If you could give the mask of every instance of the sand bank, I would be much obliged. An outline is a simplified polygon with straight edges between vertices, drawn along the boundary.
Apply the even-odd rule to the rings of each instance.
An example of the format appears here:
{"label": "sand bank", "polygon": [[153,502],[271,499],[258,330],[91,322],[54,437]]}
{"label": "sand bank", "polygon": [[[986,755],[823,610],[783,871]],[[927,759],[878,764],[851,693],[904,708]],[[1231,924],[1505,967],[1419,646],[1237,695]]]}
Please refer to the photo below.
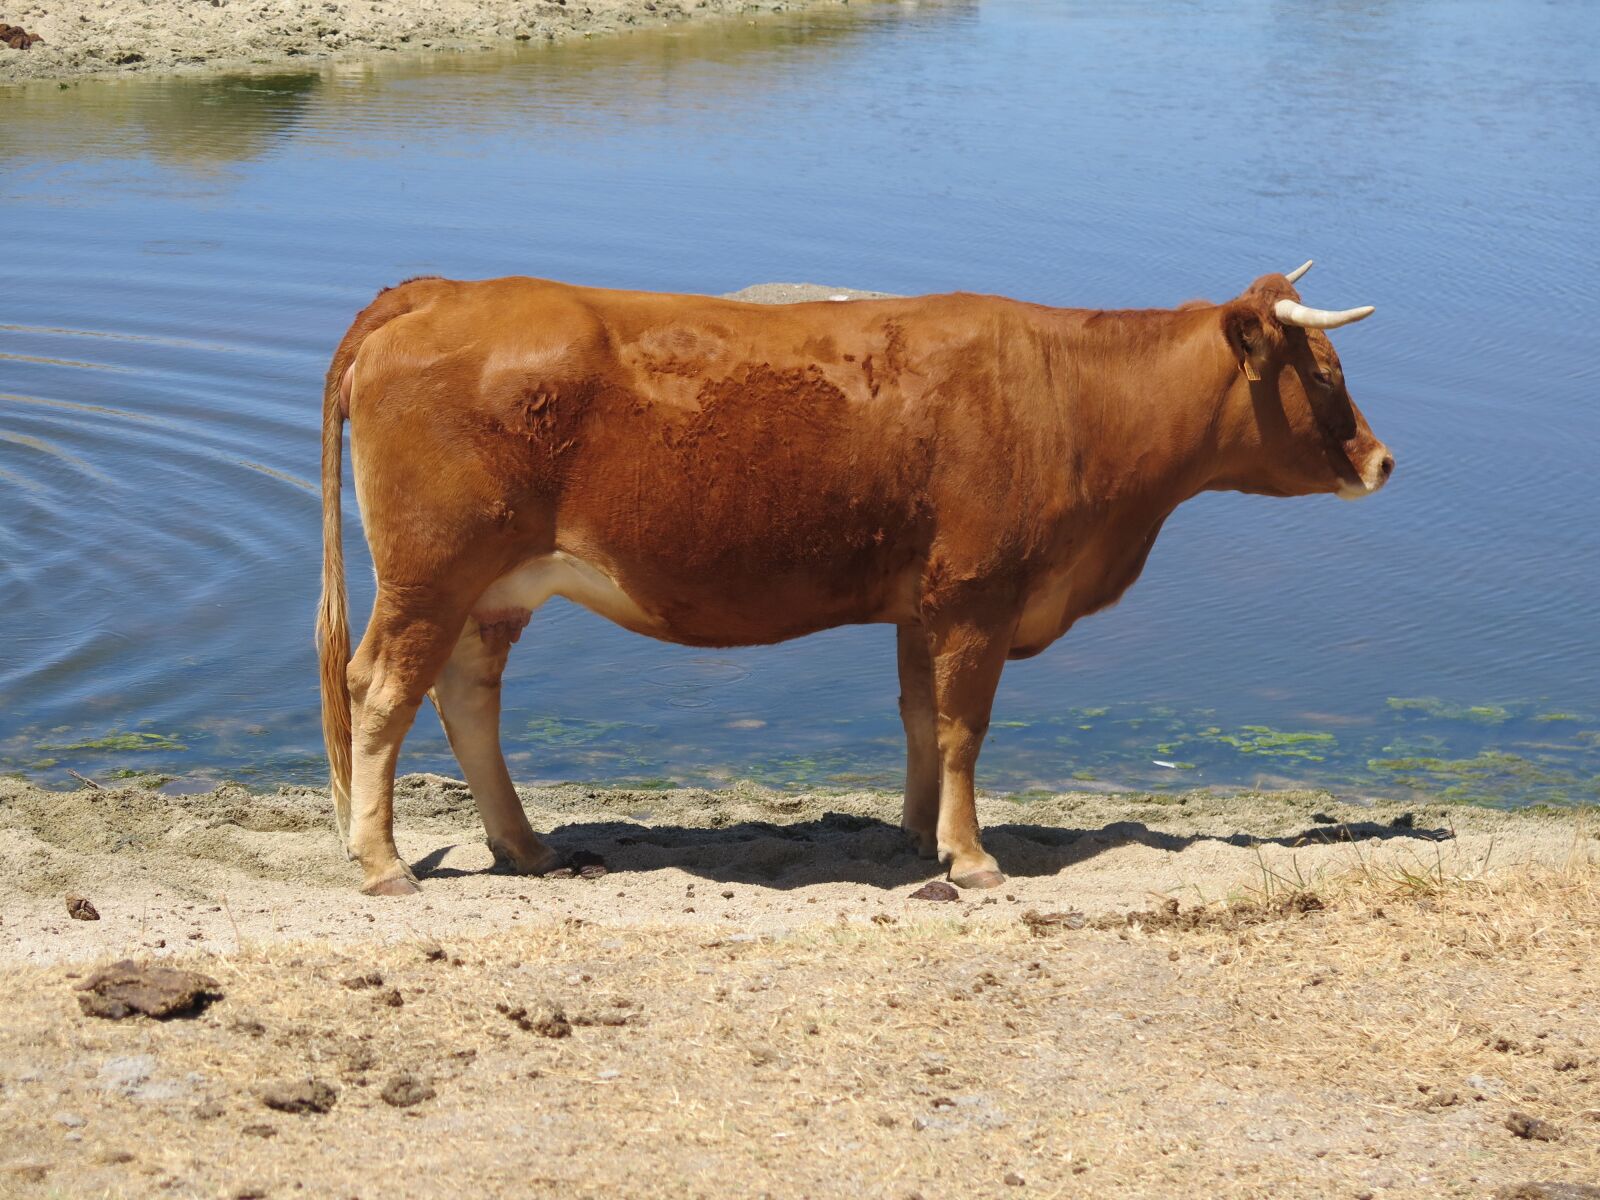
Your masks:
{"label": "sand bank", "polygon": [[[984,799],[986,842],[1013,876],[1003,890],[936,904],[912,896],[935,869],[906,850],[893,796],[719,791],[632,792],[572,786],[524,791],[532,819],[558,846],[603,857],[603,876],[530,879],[491,874],[468,792],[455,780],[411,776],[399,788],[399,841],[425,891],[403,901],[362,898],[333,838],[325,795],[311,789],[166,796],[134,788],[57,794],[0,781],[0,1194],[79,1196],[874,1196],[1536,1197],[1577,1200],[1600,1175],[1600,841],[1576,814],[1342,807],[1319,795],[1063,796],[1026,803]],[[223,996],[193,1019],[111,1021],[84,1014],[75,998],[93,960],[128,954],[198,969]],[[94,902],[100,921],[69,919],[68,892]]]}
{"label": "sand bank", "polygon": [[241,68],[261,64],[305,63],[330,57],[384,52],[457,51],[487,49],[515,42],[545,42],[711,18],[745,17],[846,4],[850,0],[415,0],[402,4],[363,0],[0,0],[0,20],[44,39],[25,51],[0,46],[0,82],[102,73]]}
{"label": "sand bank", "polygon": [[[324,939],[341,942],[483,935],[515,926],[560,926],[570,919],[615,929],[669,923],[709,934],[769,935],[924,910],[908,896],[941,870],[911,853],[899,828],[898,798],[880,793],[793,795],[758,789],[635,791],[569,785],[521,790],[531,819],[562,851],[598,853],[611,870],[602,883],[496,875],[466,786],[443,776],[411,775],[397,784],[397,839],[425,888],[413,903],[358,896],[359,873],[335,845],[326,793],[296,786],[261,795],[232,784],[195,795],[168,795],[133,787],[60,793],[0,778],[0,961],[41,963]],[[1069,794],[1026,802],[986,797],[979,806],[986,842],[1011,877],[997,892],[967,893],[948,909],[966,921],[1012,923],[1025,910],[1080,910],[1089,918],[1126,913],[1172,897],[1187,905],[1218,902],[1346,874],[1354,868],[1472,878],[1503,866],[1560,866],[1574,852],[1600,858],[1600,840],[1580,833],[1574,815],[1465,808],[1352,808],[1315,793],[1216,795],[1200,792],[1181,797]],[[99,922],[69,920],[64,897],[84,894],[99,908]]]}

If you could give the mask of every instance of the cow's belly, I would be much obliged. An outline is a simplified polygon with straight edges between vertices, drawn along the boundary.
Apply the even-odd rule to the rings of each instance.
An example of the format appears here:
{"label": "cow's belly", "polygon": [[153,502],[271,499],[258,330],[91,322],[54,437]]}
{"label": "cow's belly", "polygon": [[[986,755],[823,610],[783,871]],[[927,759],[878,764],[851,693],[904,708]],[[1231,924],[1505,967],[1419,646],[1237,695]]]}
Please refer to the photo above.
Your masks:
{"label": "cow's belly", "polygon": [[530,560],[493,582],[473,607],[473,616],[482,624],[496,624],[536,610],[557,594],[633,631],[659,637],[670,636],[658,618],[653,617],[604,570],[562,550]]}
{"label": "cow's belly", "polygon": [[637,584],[631,587],[607,569],[568,551],[557,551],[528,561],[494,581],[473,607],[472,616],[482,625],[519,625],[553,596],[561,596],[632,631],[663,640],[691,645],[722,646],[772,643],[843,624],[916,620],[915,573],[907,572],[871,599],[860,603],[800,604],[773,603],[773,597],[749,595],[732,581],[720,582],[680,580],[659,595]]}

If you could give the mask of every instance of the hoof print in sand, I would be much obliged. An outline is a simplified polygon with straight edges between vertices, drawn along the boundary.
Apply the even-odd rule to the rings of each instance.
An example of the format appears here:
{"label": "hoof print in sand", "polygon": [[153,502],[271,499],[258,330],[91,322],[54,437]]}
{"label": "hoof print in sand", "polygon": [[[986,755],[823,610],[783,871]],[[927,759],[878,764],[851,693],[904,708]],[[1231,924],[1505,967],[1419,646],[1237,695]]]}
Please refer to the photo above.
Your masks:
{"label": "hoof print in sand", "polygon": [[122,960],[98,971],[78,987],[80,1008],[87,1015],[109,1019],[121,1019],[138,1014],[161,1019],[196,1014],[223,996],[218,982],[210,977],[177,969],[144,965],[130,960]]}

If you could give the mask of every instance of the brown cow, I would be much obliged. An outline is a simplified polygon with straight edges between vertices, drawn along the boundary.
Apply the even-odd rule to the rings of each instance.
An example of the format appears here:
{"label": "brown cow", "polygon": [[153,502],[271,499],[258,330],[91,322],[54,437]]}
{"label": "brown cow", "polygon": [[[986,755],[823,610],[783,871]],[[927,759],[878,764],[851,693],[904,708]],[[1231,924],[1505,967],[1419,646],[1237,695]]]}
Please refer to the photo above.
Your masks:
{"label": "brown cow", "polygon": [[[400,745],[425,695],[432,696],[476,802],[497,864],[523,873],[549,870],[557,856],[530,828],[499,749],[500,680],[509,649],[539,604],[559,594],[644,635],[695,646],[765,645],[847,623],[895,625],[908,763],[903,826],[960,886],[993,887],[1005,878],[979,843],[973,773],[1004,661],[1037,654],[1082,617],[1114,603],[1139,574],[1165,518],[1203,489],[1362,497],[1386,483],[1394,462],[1351,400],[1325,329],[1365,317],[1371,308],[1332,313],[1301,306],[1294,285],[1305,269],[1262,277],[1234,301],[1149,311],[1073,311],[972,294],[769,307],[706,297],[598,290],[520,277],[468,283],[422,278],[382,292],[345,334],[326,377],[323,434],[324,589],[319,623],[323,716],[339,829],[371,895],[417,890],[392,838],[392,784]],[[342,431],[349,417],[354,477],[378,581],[373,614],[351,662],[340,523]]]}

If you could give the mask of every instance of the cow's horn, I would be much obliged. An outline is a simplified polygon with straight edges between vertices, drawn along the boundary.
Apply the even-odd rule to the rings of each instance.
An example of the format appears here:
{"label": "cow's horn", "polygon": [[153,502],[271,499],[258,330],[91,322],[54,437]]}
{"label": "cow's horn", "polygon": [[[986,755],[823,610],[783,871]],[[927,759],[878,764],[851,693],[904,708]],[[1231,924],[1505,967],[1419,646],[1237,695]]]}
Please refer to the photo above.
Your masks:
{"label": "cow's horn", "polygon": [[1303,264],[1291,271],[1285,274],[1285,278],[1292,284],[1297,283],[1299,279],[1305,275],[1314,264],[1314,260],[1306,260]]}
{"label": "cow's horn", "polygon": [[1274,307],[1275,314],[1282,323],[1306,328],[1331,329],[1359,321],[1371,315],[1375,310],[1373,306],[1365,306],[1339,311],[1324,310],[1308,307],[1291,300],[1278,300]]}

